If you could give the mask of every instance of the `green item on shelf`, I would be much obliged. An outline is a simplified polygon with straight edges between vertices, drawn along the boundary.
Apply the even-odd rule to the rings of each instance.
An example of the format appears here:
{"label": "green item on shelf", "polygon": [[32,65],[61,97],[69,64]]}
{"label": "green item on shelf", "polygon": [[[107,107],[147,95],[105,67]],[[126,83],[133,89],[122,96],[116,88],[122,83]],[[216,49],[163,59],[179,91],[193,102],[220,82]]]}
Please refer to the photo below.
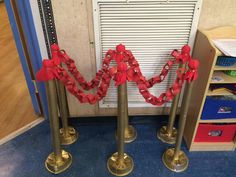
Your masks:
{"label": "green item on shelf", "polygon": [[229,71],[224,71],[224,73],[230,76],[235,77],[236,77],[236,70],[227,70]]}

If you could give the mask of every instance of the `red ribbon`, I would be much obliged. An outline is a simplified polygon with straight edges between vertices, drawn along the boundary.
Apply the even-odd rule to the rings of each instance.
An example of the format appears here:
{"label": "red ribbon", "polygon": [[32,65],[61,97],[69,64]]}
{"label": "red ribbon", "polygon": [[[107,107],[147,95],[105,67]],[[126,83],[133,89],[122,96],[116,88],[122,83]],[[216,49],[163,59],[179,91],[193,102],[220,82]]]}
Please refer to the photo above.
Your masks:
{"label": "red ribbon", "polygon": [[127,64],[124,62],[119,62],[117,67],[117,71],[114,78],[115,84],[117,86],[118,86],[126,82],[127,78]]}
{"label": "red ribbon", "polygon": [[56,79],[58,78],[57,72],[55,70],[56,66],[57,66],[54,61],[55,60],[50,60],[46,59],[44,60],[43,61],[43,65],[41,69],[36,73],[36,77],[37,81],[46,81]]}
{"label": "red ribbon", "polygon": [[184,45],[181,50],[181,52],[180,52],[177,50],[172,50],[174,51],[170,54],[177,60],[178,64],[180,62],[184,63],[188,62],[191,58],[190,53],[190,46],[186,45]]}
{"label": "red ribbon", "polygon": [[[175,60],[169,60],[164,66],[160,74],[151,78],[148,80],[144,77],[140,69],[137,61],[133,55],[131,51],[125,49],[125,46],[121,44],[116,47],[116,50],[109,50],[106,54],[102,64],[102,68],[97,72],[95,77],[89,82],[86,81],[82,75],[77,69],[74,61],[67,55],[65,51],[60,51],[59,47],[55,44],[51,46],[52,54],[52,60],[43,60],[43,65],[41,69],[37,74],[36,77],[38,81],[45,81],[53,79],[57,79],[61,81],[65,86],[70,93],[77,97],[78,100],[82,103],[87,103],[94,104],[102,99],[106,95],[111,79],[115,80],[115,85],[118,86],[126,82],[126,80],[135,82],[146,102],[150,103],[154,105],[161,105],[173,99],[181,90],[184,80],[191,82],[197,79],[198,74],[197,71],[199,64],[198,60],[192,60],[190,56],[190,47],[186,45],[182,47],[181,52],[175,50],[171,53]],[[147,88],[151,88],[154,85],[163,81],[174,63],[184,63],[188,62],[188,69],[186,72],[183,68],[177,70],[177,76],[173,85],[165,92],[167,93],[163,93],[158,97],[156,97],[149,92]],[[85,94],[84,91],[78,88],[75,82],[75,79],[84,90],[89,90],[93,88],[98,87],[96,94]],[[74,79],[70,76],[66,70],[60,66],[61,62],[65,63],[67,67],[69,72],[73,75]],[[109,67],[110,63],[113,59],[117,62],[117,66]]]}
{"label": "red ribbon", "polygon": [[199,66],[199,64],[200,64],[198,60],[191,60],[188,64],[189,69],[186,73],[185,76],[185,80],[189,81],[187,82],[189,83],[197,79],[198,77],[198,70],[197,70]]}

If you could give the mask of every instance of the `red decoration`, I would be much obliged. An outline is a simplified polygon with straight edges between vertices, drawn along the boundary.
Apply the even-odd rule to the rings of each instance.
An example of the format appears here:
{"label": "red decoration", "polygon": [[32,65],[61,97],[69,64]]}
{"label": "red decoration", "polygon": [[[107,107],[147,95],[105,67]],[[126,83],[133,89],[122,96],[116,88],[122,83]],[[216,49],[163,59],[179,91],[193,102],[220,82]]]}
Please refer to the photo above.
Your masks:
{"label": "red decoration", "polygon": [[206,124],[199,124],[197,131],[196,136],[194,141],[197,142],[231,142],[234,140],[236,129],[236,125],[234,124],[224,125]]}
{"label": "red decoration", "polygon": [[[139,91],[148,103],[155,105],[161,105],[172,100],[175,95],[179,93],[185,80],[189,82],[196,80],[198,75],[197,70],[199,63],[197,60],[192,60],[190,54],[190,47],[186,45],[182,49],[180,53],[175,49],[172,53],[174,60],[167,61],[160,74],[151,78],[148,80],[144,77],[140,69],[137,61],[133,55],[131,51],[125,49],[125,46],[121,44],[116,47],[116,50],[109,50],[106,54],[102,64],[102,68],[97,72],[95,78],[88,82],[87,82],[78,70],[73,60],[67,55],[65,51],[59,49],[59,47],[55,44],[51,46],[52,54],[52,60],[43,60],[43,66],[36,76],[38,81],[45,81],[55,79],[60,80],[64,84],[68,91],[78,98],[81,103],[87,103],[94,104],[105,96],[107,92],[111,79],[115,80],[115,85],[118,86],[126,82],[126,80],[135,82],[139,89]],[[168,89],[166,93],[162,93],[159,97],[156,97],[149,92],[147,88],[151,88],[154,85],[163,81],[174,63],[188,63],[188,69],[185,73],[185,69],[177,69],[177,76],[172,86]],[[96,95],[90,94],[86,94],[80,89],[76,86],[75,79],[84,90],[89,90],[93,88],[98,87]],[[67,67],[69,72],[73,75],[74,79],[70,76],[66,70],[60,66],[61,63],[65,63]],[[117,62],[117,66],[110,67],[110,63],[113,59]]]}
{"label": "red decoration", "polygon": [[191,80],[196,80],[198,76],[197,70],[199,66],[199,61],[197,60],[191,60],[190,62],[189,60],[188,66],[190,70],[186,72],[186,74],[185,79],[189,82],[193,81]]}

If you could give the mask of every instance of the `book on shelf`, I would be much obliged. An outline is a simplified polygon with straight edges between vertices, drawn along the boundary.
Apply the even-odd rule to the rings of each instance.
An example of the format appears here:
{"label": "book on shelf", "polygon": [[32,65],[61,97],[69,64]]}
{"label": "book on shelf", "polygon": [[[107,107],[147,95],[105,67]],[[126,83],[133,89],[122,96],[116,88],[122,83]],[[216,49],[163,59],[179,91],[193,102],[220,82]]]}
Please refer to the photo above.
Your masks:
{"label": "book on shelf", "polygon": [[227,92],[234,94],[236,94],[236,84],[219,84],[221,85],[217,84],[211,84],[210,87],[210,89],[212,92],[218,94],[216,93]]}

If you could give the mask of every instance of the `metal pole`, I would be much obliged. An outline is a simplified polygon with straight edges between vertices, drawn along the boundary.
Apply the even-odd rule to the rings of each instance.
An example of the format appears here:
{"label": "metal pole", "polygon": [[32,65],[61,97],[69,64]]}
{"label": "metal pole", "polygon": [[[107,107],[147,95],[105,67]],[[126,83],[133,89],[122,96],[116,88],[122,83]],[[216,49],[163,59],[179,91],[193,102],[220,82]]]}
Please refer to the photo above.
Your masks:
{"label": "metal pole", "polygon": [[118,108],[117,113],[118,111],[117,128],[117,144],[118,152],[114,153],[108,160],[107,163],[107,167],[110,173],[116,176],[125,176],[132,172],[134,164],[132,158],[125,153],[124,152],[124,145],[125,145],[124,141],[125,137],[124,135],[125,125],[126,109],[125,106],[126,108],[125,100],[126,102],[126,97],[127,91],[126,93],[126,88],[125,84],[118,86]]}
{"label": "metal pole", "polygon": [[46,83],[49,91],[48,97],[49,113],[50,123],[52,138],[53,152],[54,150],[55,156],[59,159],[61,159],[62,158],[61,153],[60,141],[59,134],[59,128],[58,115],[57,98],[56,92],[55,81],[49,81]]}
{"label": "metal pole", "polygon": [[62,127],[60,130],[60,136],[61,144],[64,145],[68,145],[74,143],[78,138],[78,132],[73,127],[69,126],[68,125],[68,118],[69,114],[67,101],[66,92],[64,85],[60,82],[58,80],[57,85],[59,105],[60,114],[62,123]]}
{"label": "metal pole", "polygon": [[[170,114],[167,127],[167,131],[169,134],[173,134],[172,133],[174,127],[174,123],[176,115],[177,110],[180,97],[181,92],[177,94],[173,100],[172,106],[170,112]],[[184,67],[185,69],[185,64],[180,64],[179,67],[179,69]]]}
{"label": "metal pole", "polygon": [[52,139],[53,151],[48,157],[45,162],[45,165],[48,171],[52,173],[57,174],[62,172],[66,170],[70,166],[72,162],[72,158],[70,154],[67,152],[61,149],[60,145],[59,128],[58,110],[57,103],[57,97],[56,86],[55,81],[51,80],[46,83],[47,93],[47,95],[49,111],[49,115],[51,132]]}
{"label": "metal pole", "polygon": [[168,121],[167,127],[166,129],[167,133],[171,135],[173,131],[174,127],[174,124],[177,110],[180,96],[180,93],[179,93],[174,97],[172,105],[170,112],[170,115]]}
{"label": "metal pole", "polygon": [[[62,123],[63,129],[65,130],[69,129],[68,128],[68,117],[69,113],[68,108],[66,96],[65,89],[64,85],[59,81],[57,82],[58,94],[59,106],[60,112]],[[66,131],[65,131],[65,133],[69,133]]]}
{"label": "metal pole", "polygon": [[125,93],[126,89],[125,85],[122,85],[118,86],[118,111],[117,128],[117,140],[118,156],[119,160],[123,160],[124,158],[124,135],[125,125],[126,109],[125,98],[126,100],[126,95]]}
{"label": "metal pole", "polygon": [[185,127],[188,110],[189,104],[190,102],[193,85],[193,82],[186,84],[186,89],[185,91],[183,103],[180,115],[179,124],[179,128],[176,143],[175,148],[171,148],[166,150],[163,155],[162,158],[162,160],[165,166],[169,169],[176,172],[181,172],[186,170],[188,166],[189,161],[188,158],[184,152],[180,150],[181,148],[182,139]]}
{"label": "metal pole", "polygon": [[124,142],[126,143],[130,143],[134,141],[137,137],[137,132],[135,128],[131,125],[129,125],[129,121],[128,108],[128,101],[127,86],[127,82],[125,82],[124,85],[124,128],[125,126],[124,133],[125,131],[124,136]]}
{"label": "metal pole", "polygon": [[[170,144],[174,144],[176,142],[177,130],[174,126],[174,124],[176,116],[178,105],[180,97],[181,92],[174,97],[174,98],[171,105],[170,116],[169,114],[168,122],[167,126],[162,126],[160,130],[157,133],[157,137],[163,142]],[[185,65],[180,63],[179,68],[185,68]]]}
{"label": "metal pole", "polygon": [[186,121],[188,110],[190,100],[192,91],[193,83],[192,81],[191,83],[187,84],[186,87],[186,93],[183,105],[183,109],[181,111],[179,123],[179,129],[177,137],[176,145],[175,148],[174,159],[178,159],[179,157],[180,148],[181,148],[182,139],[185,127]]}
{"label": "metal pole", "polygon": [[126,92],[125,96],[124,105],[125,103],[124,107],[125,111],[124,116],[125,114],[124,121],[125,130],[128,130],[129,125],[129,121],[128,108],[128,99],[127,86],[127,82],[125,82],[124,85],[125,89],[124,90],[125,94]]}

